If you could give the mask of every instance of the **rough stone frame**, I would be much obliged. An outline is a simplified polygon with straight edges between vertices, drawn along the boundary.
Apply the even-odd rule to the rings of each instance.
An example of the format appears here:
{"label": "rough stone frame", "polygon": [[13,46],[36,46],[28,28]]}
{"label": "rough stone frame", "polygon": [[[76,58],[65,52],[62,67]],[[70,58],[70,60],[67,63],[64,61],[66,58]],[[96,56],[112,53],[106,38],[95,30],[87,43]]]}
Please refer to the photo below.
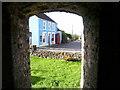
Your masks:
{"label": "rough stone frame", "polygon": [[[10,51],[11,56],[8,57],[11,58],[9,62],[11,63],[10,66],[11,76],[10,74],[11,80],[12,81],[7,81],[7,78],[4,79],[4,86],[5,84],[7,88],[8,87],[10,86],[16,88],[30,88],[31,86],[30,74],[30,70],[29,49],[29,37],[28,32],[29,34],[28,25],[28,17],[34,14],[46,12],[51,11],[62,11],[74,13],[79,15],[83,17],[84,25],[84,42],[85,40],[84,47],[84,60],[82,60],[83,67],[83,75],[81,76],[84,76],[82,82],[83,82],[81,87],[86,88],[96,88],[97,86],[97,74],[99,47],[99,7],[100,7],[98,3],[76,3],[74,2],[70,3],[66,2],[62,3],[49,3],[43,2],[45,3],[7,3],[3,4],[3,10],[5,10],[3,13],[3,19],[6,20],[3,22],[3,26],[5,26],[6,22],[5,21],[7,21],[9,27],[5,27],[4,29],[8,29],[10,39],[5,39],[9,41],[10,46],[8,47]],[[4,67],[6,71],[9,71],[5,68],[7,67]],[[4,42],[7,43],[7,42],[8,41]],[[8,84],[11,83],[10,85]]]}

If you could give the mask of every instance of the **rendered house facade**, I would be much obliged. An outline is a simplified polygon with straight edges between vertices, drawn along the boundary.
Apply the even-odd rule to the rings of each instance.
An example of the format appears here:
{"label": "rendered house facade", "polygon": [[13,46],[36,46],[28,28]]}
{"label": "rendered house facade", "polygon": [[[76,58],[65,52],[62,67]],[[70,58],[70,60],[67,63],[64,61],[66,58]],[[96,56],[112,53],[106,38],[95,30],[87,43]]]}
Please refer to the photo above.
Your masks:
{"label": "rendered house facade", "polygon": [[46,15],[42,13],[41,14],[37,14],[30,17],[29,20],[29,29],[32,34],[31,37],[30,41],[32,45],[41,46],[45,46],[55,44],[61,44],[62,36],[62,32],[58,30],[60,29],[57,28],[57,23],[50,18]]}

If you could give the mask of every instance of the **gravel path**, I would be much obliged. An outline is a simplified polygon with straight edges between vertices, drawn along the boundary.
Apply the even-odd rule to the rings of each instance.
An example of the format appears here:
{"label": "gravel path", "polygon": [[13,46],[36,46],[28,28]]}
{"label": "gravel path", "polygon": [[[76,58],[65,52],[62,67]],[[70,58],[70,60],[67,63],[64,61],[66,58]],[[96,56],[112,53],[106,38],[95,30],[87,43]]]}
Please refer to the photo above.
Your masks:
{"label": "gravel path", "polygon": [[74,42],[70,42],[65,44],[58,45],[48,46],[44,47],[46,46],[42,47],[41,47],[37,49],[43,50],[47,50],[51,51],[49,50],[54,51],[52,50],[61,51],[66,51],[79,52],[81,51],[81,42],[79,41],[72,41]]}

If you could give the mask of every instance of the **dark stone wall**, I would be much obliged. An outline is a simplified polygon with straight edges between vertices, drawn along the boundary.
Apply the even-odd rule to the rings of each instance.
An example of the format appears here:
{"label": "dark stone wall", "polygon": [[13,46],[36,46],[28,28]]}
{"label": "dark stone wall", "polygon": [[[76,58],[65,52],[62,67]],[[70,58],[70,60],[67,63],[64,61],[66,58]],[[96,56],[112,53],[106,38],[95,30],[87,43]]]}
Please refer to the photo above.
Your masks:
{"label": "dark stone wall", "polygon": [[[3,4],[3,69],[2,67],[3,71],[2,75],[3,77],[3,82],[2,87],[5,88],[29,88],[31,87],[30,70],[30,66],[29,53],[28,48],[29,50],[29,38],[28,34],[29,30],[27,29],[28,21],[27,21],[28,19],[23,15],[19,13],[14,12],[10,13],[8,5],[8,3],[4,3],[6,4]],[[18,8],[15,8],[16,12],[17,11],[16,9]],[[13,9],[12,7],[11,10]]]}
{"label": "dark stone wall", "polygon": [[2,7],[2,88],[13,88],[14,87],[13,80],[14,80],[13,77],[14,77],[13,74],[13,64],[12,57],[11,42],[11,31],[10,27],[11,29],[10,22],[10,14],[8,12],[7,7],[6,9],[7,4],[3,4]]}
{"label": "dark stone wall", "polygon": [[88,11],[88,13],[85,13],[87,14],[83,17],[84,23],[84,67],[83,65],[84,73],[84,84],[83,88],[97,88],[97,73],[98,67],[99,51],[99,13],[97,13],[94,11]]}
{"label": "dark stone wall", "polygon": [[29,34],[28,36],[29,30],[27,28],[28,23],[26,22],[28,22],[27,18],[23,17],[25,18],[20,18],[19,16],[15,15],[11,15],[11,36],[12,34],[11,38],[12,48],[11,46],[12,50],[12,54],[13,66],[14,84],[14,87],[21,88],[29,88],[31,86],[30,73],[30,65],[29,50],[28,52],[29,46]]}

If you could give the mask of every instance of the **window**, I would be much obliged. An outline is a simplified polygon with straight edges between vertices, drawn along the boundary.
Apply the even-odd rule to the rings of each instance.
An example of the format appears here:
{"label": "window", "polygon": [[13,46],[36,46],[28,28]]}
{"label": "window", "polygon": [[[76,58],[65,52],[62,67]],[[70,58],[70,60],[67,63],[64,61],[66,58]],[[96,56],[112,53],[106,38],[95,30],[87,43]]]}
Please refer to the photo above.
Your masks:
{"label": "window", "polygon": [[52,41],[54,41],[54,34],[52,34]]}
{"label": "window", "polygon": [[51,24],[52,23],[48,22],[48,30],[52,29],[51,28]]}
{"label": "window", "polygon": [[46,30],[46,21],[43,21],[43,29]]}
{"label": "window", "polygon": [[55,24],[53,22],[52,26],[52,30],[55,30]]}
{"label": "window", "polygon": [[47,43],[46,42],[46,33],[44,33],[42,34],[43,44]]}
{"label": "window", "polygon": [[40,41],[42,41],[42,36],[40,36]]}
{"label": "window", "polygon": [[50,46],[51,41],[50,37],[51,38],[50,34],[52,33],[48,32],[48,43]]}
{"label": "window", "polygon": [[29,32],[29,43],[31,46],[32,42],[32,32]]}
{"label": "window", "polygon": [[43,43],[45,43],[45,38],[43,38]]}
{"label": "window", "polygon": [[29,32],[29,37],[32,37],[32,32]]}

